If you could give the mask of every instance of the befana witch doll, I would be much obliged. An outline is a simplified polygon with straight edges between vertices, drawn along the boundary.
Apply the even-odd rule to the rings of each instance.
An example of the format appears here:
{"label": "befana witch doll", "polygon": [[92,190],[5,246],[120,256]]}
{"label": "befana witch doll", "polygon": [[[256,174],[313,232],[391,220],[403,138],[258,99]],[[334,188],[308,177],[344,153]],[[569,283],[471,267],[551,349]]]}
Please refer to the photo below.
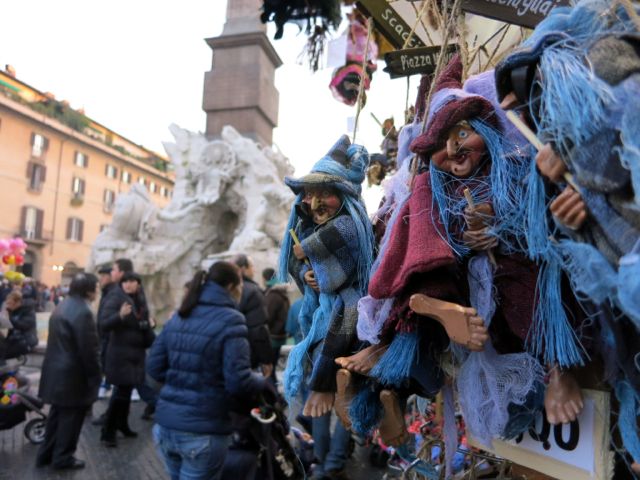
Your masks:
{"label": "befana witch doll", "polygon": [[292,209],[280,256],[279,273],[283,281],[293,278],[304,296],[299,320],[305,338],[291,350],[284,376],[285,395],[291,400],[306,388],[310,392],[305,404],[304,413],[316,418],[330,412],[334,404],[336,388],[337,357],[349,355],[357,348],[356,324],[358,300],[366,293],[371,265],[374,257],[374,239],[372,229],[361,194],[361,187],[369,161],[368,153],[364,147],[352,144],[345,134],[314,166],[309,174],[297,179],[286,177],[285,182],[297,196]]}

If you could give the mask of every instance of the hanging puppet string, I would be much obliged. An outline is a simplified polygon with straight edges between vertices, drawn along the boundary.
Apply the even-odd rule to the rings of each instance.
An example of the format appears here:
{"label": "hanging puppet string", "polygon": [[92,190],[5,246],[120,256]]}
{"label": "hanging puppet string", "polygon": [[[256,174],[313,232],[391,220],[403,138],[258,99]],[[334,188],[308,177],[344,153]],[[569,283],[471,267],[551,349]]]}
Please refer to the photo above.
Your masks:
{"label": "hanging puppet string", "polygon": [[427,0],[429,1],[424,1],[421,9],[417,15],[417,17],[412,29],[406,39],[401,49],[406,49],[409,45],[414,35],[418,25],[420,24],[425,13],[427,8],[433,0]]}
{"label": "hanging puppet string", "polygon": [[[428,41],[431,46],[435,45],[435,44],[429,32],[430,29],[425,25],[424,20],[422,15],[420,15],[417,8],[413,2],[411,2],[411,5],[427,37]],[[433,12],[437,12],[437,9],[434,5],[434,0],[428,0],[428,2],[424,2],[430,7],[427,13]]]}
{"label": "hanging puppet string", "polygon": [[498,52],[501,47],[503,42],[507,35],[510,29],[511,25],[507,23],[506,27],[503,32],[501,37],[496,45],[496,46],[492,53],[489,57],[485,66],[487,69],[491,68],[491,64],[493,60],[496,56]]}
{"label": "hanging puppet string", "polygon": [[369,46],[371,39],[373,27],[373,21],[371,17],[367,17],[367,40],[365,46],[362,66],[362,70],[356,103],[357,107],[354,124],[354,128],[352,137],[353,139],[353,143],[355,143],[360,113],[363,105],[363,101],[365,78],[367,72],[366,68],[368,60]]}
{"label": "hanging puppet string", "polygon": [[463,68],[462,77],[462,81],[467,80],[468,74],[471,64],[469,60],[469,50],[467,40],[467,32],[466,20],[464,11],[460,11],[457,17],[457,35],[461,61]]}
{"label": "hanging puppet string", "polygon": [[486,52],[486,46],[498,35],[506,30],[509,26],[509,24],[506,24],[501,27],[490,37],[484,42],[482,44],[475,48],[472,56],[469,63],[473,63],[478,55],[482,51]]}

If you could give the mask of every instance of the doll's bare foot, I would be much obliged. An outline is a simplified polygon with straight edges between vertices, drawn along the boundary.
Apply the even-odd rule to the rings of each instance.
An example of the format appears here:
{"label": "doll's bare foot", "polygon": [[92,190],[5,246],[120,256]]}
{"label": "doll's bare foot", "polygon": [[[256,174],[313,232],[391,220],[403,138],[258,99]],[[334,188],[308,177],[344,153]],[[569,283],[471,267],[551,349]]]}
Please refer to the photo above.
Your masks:
{"label": "doll's bare foot", "polygon": [[443,325],[450,339],[454,342],[465,346],[473,351],[483,351],[484,345],[489,338],[488,331],[484,324],[482,318],[477,315],[477,311],[473,308],[467,307],[433,298],[422,294],[414,294],[410,299],[410,308],[415,312],[421,315],[433,318]]}
{"label": "doll's bare foot", "polygon": [[379,426],[379,433],[382,440],[385,445],[397,447],[403,444],[407,441],[408,435],[405,424],[404,417],[397,394],[393,391],[389,390],[382,390],[380,393],[380,399],[384,408],[384,414]]}
{"label": "doll's bare foot", "polygon": [[309,396],[305,404],[302,415],[314,417],[319,417],[331,411],[334,404],[335,394],[332,392],[318,392],[312,391]]}
{"label": "doll's bare foot", "polygon": [[584,406],[582,394],[580,387],[572,374],[567,371],[562,372],[557,366],[551,370],[549,377],[549,383],[546,390],[544,404],[548,422],[553,425],[560,423],[568,423],[575,420],[581,412]]}
{"label": "doll's bare foot", "polygon": [[355,395],[355,390],[352,379],[352,375],[350,371],[346,369],[339,369],[336,375],[337,389],[335,400],[335,412],[343,426],[348,430],[351,430],[351,420],[349,416],[349,409],[352,400]]}
{"label": "doll's bare foot", "polygon": [[385,353],[388,348],[387,344],[379,344],[375,345],[372,345],[348,357],[342,357],[336,358],[335,362],[343,368],[355,373],[363,375],[368,375],[369,373],[377,363],[381,356]]}

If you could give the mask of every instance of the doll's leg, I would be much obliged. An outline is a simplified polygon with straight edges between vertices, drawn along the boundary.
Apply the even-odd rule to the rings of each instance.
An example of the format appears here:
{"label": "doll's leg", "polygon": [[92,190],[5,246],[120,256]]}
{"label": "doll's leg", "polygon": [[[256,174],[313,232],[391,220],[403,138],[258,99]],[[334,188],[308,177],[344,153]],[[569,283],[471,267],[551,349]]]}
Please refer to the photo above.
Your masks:
{"label": "doll's leg", "polygon": [[396,447],[402,445],[407,441],[408,433],[406,428],[404,416],[397,393],[391,390],[382,390],[380,393],[380,399],[383,405],[384,410],[384,414],[379,426],[379,433],[384,444]]}
{"label": "doll's leg", "polygon": [[581,412],[584,406],[582,392],[575,378],[571,372],[567,371],[562,371],[557,366],[551,369],[549,376],[549,383],[546,390],[544,403],[548,422],[553,425],[560,423],[568,423],[576,419]]}
{"label": "doll's leg", "polygon": [[343,368],[352,372],[367,376],[369,373],[377,363],[381,356],[385,353],[388,348],[388,344],[378,344],[376,345],[372,345],[348,357],[342,357],[336,358],[335,362]]}
{"label": "doll's leg", "polygon": [[433,318],[443,325],[447,334],[452,341],[459,344],[464,345],[471,350],[476,351],[483,351],[484,345],[489,338],[488,331],[484,324],[483,319],[477,315],[477,311],[474,308],[466,307],[450,302],[444,301],[421,294],[413,294],[410,300],[410,308],[415,312],[421,315]]}
{"label": "doll's leg", "polygon": [[351,428],[351,420],[349,416],[349,409],[352,400],[356,393],[352,375],[350,371],[345,369],[339,369],[336,375],[337,389],[336,398],[334,406],[335,412],[345,429],[350,430]]}

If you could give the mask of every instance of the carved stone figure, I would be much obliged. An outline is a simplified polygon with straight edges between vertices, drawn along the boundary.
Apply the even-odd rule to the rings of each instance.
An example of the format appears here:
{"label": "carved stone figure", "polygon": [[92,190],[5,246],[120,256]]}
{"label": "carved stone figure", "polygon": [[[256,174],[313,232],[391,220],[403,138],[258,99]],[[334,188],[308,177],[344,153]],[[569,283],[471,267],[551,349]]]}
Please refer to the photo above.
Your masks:
{"label": "carved stone figure", "polygon": [[153,205],[145,188],[139,184],[133,185],[129,192],[117,197],[112,224],[96,238],[89,264],[90,268],[124,257],[132,259],[137,272],[141,274],[152,313],[161,321],[169,316],[181,299],[184,283],[190,279],[196,269],[218,258],[228,258],[237,253],[246,252],[251,254],[258,269],[276,264],[282,234],[288,218],[292,195],[281,179],[294,172],[290,163],[281,153],[268,148],[261,148],[252,140],[241,135],[229,125],[223,129],[220,140],[209,141],[202,135],[171,125],[170,129],[175,139],[175,143],[164,143],[165,148],[172,161],[176,177],[172,200],[165,208],[159,209]]}

